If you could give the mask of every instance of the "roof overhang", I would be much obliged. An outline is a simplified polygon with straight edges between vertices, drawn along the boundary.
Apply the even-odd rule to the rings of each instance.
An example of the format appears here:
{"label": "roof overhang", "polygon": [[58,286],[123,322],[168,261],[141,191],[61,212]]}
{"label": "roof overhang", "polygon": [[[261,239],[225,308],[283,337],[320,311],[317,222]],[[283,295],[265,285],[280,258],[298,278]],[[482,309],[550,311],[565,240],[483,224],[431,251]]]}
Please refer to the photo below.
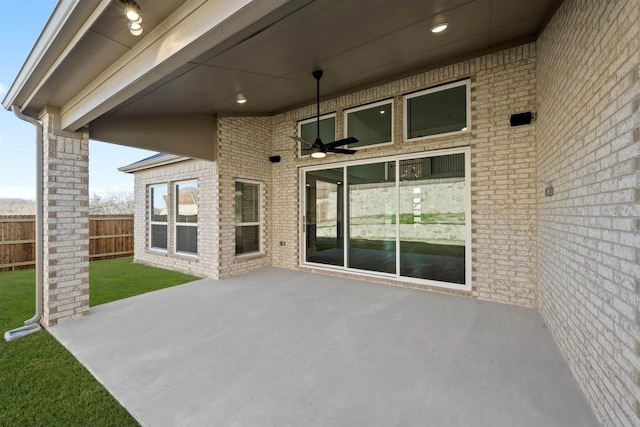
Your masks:
{"label": "roof overhang", "polygon": [[134,163],[118,168],[119,171],[127,173],[133,173],[149,169],[168,165],[189,160],[193,160],[189,157],[165,153],[160,153]]}
{"label": "roof overhang", "polygon": [[12,105],[17,105],[24,113],[28,112],[33,116],[35,111],[29,111],[29,102],[56,68],[65,60],[84,34],[110,4],[111,0],[103,0],[99,2],[90,2],[78,0],[60,0],[14,81],[8,91],[2,103],[5,109],[9,110]]}
{"label": "roof overhang", "polygon": [[[408,0],[400,2],[388,0],[343,0],[336,2],[313,0],[185,0],[163,1],[139,0],[145,28],[144,34],[136,39],[129,32],[118,0],[61,0],[3,102],[5,109],[15,105],[25,114],[36,118],[45,106],[59,110],[61,130],[74,131],[89,125],[91,138],[167,152],[182,123],[189,123],[201,131],[192,144],[180,142],[179,154],[215,160],[212,136],[216,115],[268,115],[311,103],[315,96],[315,83],[310,71],[320,68],[325,70],[322,85],[322,95],[344,93],[514,45],[535,40],[562,1],[550,0],[528,2],[509,0]],[[428,31],[435,23],[450,22],[448,31],[436,35]],[[141,137],[151,121],[157,124],[156,138]],[[240,95],[249,101],[242,105],[235,102]],[[126,123],[119,131],[111,128]]]}

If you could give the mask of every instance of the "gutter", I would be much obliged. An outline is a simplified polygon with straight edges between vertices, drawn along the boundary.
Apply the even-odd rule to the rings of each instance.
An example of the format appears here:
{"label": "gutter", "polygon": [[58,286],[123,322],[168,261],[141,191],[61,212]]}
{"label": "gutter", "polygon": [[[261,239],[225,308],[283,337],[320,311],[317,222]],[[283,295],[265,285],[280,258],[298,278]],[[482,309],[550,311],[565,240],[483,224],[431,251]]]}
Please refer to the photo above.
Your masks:
{"label": "gutter", "polygon": [[39,121],[21,113],[14,104],[11,108],[15,116],[34,125],[36,129],[36,161],[37,165],[36,170],[37,174],[36,183],[36,234],[35,238],[36,242],[36,284],[36,302],[35,315],[24,322],[24,326],[5,332],[4,337],[5,341],[12,341],[42,329],[40,323],[43,313],[43,256],[44,242],[43,237],[44,233],[43,218],[43,126]]}

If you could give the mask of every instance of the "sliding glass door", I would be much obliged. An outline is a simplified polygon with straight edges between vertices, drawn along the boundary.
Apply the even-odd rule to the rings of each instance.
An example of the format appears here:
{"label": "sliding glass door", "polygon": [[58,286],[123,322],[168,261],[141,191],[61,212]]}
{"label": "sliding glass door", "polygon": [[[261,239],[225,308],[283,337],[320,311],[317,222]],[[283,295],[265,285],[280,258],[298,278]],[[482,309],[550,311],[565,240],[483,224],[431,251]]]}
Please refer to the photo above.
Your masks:
{"label": "sliding glass door", "polygon": [[470,288],[469,211],[468,149],[459,149],[417,156],[398,156],[376,161],[365,161],[346,163],[326,169],[315,167],[304,170],[301,176],[305,190],[303,196],[304,247],[303,264],[394,278],[405,281],[457,288]]}
{"label": "sliding glass door", "polygon": [[303,219],[306,244],[305,259],[308,262],[340,266],[344,266],[344,252],[343,189],[344,173],[343,168],[308,171],[305,176],[305,197],[306,201],[305,214]]}
{"label": "sliding glass door", "polygon": [[466,209],[467,205],[464,154],[452,154],[448,155],[418,159],[400,160],[399,192],[400,208],[399,223],[400,263],[400,276],[459,284],[465,284]]}
{"label": "sliding glass door", "polygon": [[389,177],[391,162],[346,166],[348,189],[347,211],[348,237],[347,241],[348,253],[347,266],[351,268],[370,271],[389,273],[396,273],[396,232],[395,215],[397,208],[396,185],[394,176]]}

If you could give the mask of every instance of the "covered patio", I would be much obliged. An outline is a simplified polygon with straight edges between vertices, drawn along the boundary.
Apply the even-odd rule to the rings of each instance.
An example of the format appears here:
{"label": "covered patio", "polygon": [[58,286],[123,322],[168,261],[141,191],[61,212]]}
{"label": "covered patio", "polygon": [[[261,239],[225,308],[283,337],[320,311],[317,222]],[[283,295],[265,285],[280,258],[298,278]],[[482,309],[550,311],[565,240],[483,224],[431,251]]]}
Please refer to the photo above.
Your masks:
{"label": "covered patio", "polygon": [[[592,409],[603,425],[640,425],[640,61],[640,2],[608,1],[421,0],[391,1],[236,0],[114,1],[61,0],[1,104],[35,127],[37,155],[36,309],[26,328],[49,327],[143,424],[296,425],[590,425]],[[183,160],[145,168],[136,182],[135,261],[213,279],[89,310],[89,139],[159,151]],[[395,225],[390,239],[402,256],[403,225],[425,225],[430,214],[457,214],[464,239],[464,283],[405,276],[396,255],[397,275],[382,277],[378,264],[362,284],[363,272],[348,265],[315,264],[306,258],[307,225],[318,223],[319,200],[339,200],[343,241],[367,210]],[[314,122],[318,141],[321,121],[331,131],[326,141],[360,141],[346,152],[325,151],[320,158],[304,154],[302,127]],[[188,222],[180,207],[180,190],[198,188],[198,221]],[[426,184],[426,180],[460,187],[446,207],[430,201],[450,200]],[[393,192],[384,197],[351,197],[350,183]],[[153,194],[167,195],[172,212],[154,215]],[[145,29],[134,34],[125,10],[134,4]],[[252,251],[244,251],[243,234],[253,235]],[[401,183],[414,187],[401,198]],[[322,91],[314,75],[323,70]],[[334,183],[319,178],[339,174]],[[369,233],[372,241],[389,236]]]}
{"label": "covered patio", "polygon": [[533,309],[498,304],[285,269],[271,268],[219,281],[204,280],[96,307],[89,317],[57,325],[50,330],[132,414],[142,425],[309,426],[471,425],[480,426],[595,426],[599,425],[539,313]]}

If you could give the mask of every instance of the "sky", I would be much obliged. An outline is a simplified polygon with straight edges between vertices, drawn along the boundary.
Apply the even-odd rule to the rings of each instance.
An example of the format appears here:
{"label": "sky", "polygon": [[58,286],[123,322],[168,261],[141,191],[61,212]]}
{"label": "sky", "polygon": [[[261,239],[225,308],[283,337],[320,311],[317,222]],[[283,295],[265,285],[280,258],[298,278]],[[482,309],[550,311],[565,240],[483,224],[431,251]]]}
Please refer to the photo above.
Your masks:
{"label": "sky", "polygon": [[[57,1],[49,0],[0,0],[0,100],[4,98],[14,80],[56,6]],[[35,130],[34,126],[17,118],[12,112],[0,107],[0,198],[13,198],[36,199],[36,165]],[[133,175],[119,172],[117,168],[145,158],[156,153],[148,151],[90,140],[89,147],[89,188],[90,194],[106,195],[110,193],[132,192],[134,187]]]}

